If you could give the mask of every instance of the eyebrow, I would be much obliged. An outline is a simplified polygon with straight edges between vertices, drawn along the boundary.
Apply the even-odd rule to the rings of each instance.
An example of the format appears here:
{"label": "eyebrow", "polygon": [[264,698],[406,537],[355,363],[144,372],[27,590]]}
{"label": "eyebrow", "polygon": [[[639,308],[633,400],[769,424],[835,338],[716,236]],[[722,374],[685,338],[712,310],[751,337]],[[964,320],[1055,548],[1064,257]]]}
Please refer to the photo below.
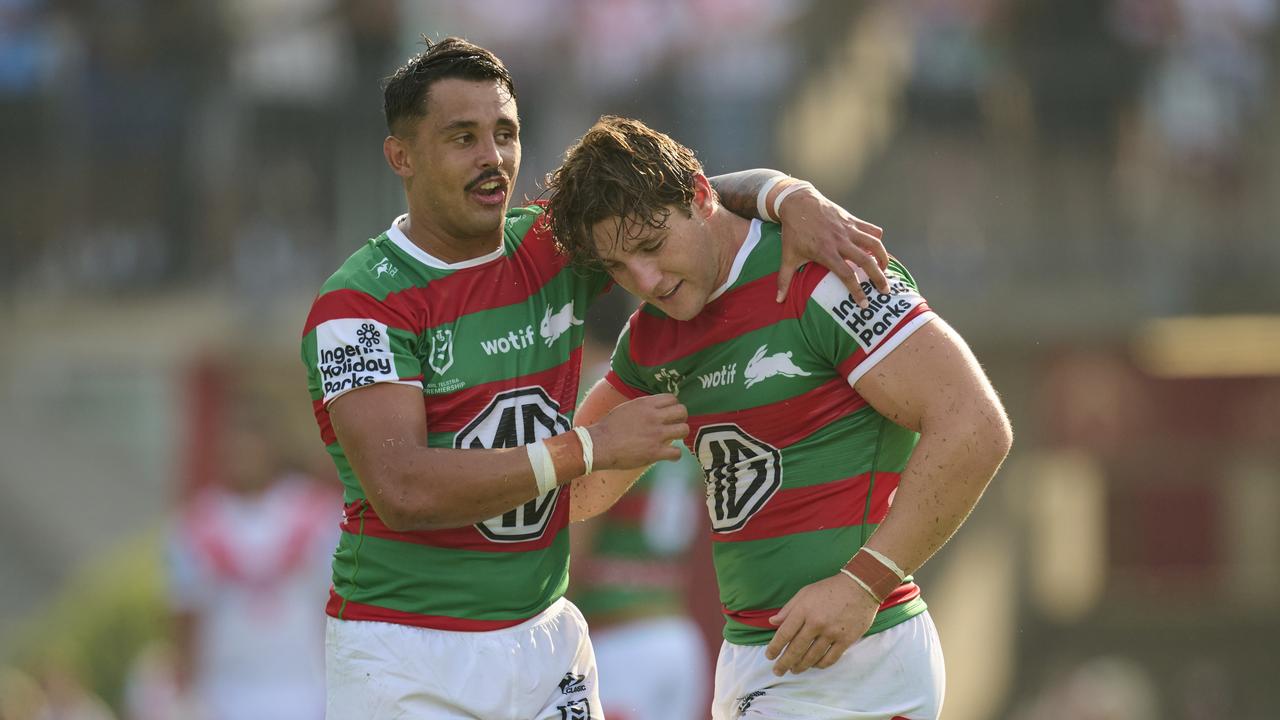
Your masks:
{"label": "eyebrow", "polygon": [[[445,134],[464,129],[469,130],[473,130],[479,127],[480,123],[474,120],[467,120],[466,119],[453,121],[443,126],[439,132]],[[517,122],[507,118],[500,118],[496,124],[500,127],[515,129],[519,128]]]}

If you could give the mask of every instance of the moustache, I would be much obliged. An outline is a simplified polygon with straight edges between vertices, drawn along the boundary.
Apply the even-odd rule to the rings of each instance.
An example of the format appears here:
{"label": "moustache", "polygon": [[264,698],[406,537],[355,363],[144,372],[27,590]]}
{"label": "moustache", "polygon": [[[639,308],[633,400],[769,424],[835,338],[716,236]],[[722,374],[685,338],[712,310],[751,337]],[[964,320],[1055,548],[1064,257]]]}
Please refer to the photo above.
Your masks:
{"label": "moustache", "polygon": [[481,184],[495,178],[502,180],[505,185],[510,184],[504,173],[496,169],[492,169],[484,172],[465,186],[463,191],[470,192]]}

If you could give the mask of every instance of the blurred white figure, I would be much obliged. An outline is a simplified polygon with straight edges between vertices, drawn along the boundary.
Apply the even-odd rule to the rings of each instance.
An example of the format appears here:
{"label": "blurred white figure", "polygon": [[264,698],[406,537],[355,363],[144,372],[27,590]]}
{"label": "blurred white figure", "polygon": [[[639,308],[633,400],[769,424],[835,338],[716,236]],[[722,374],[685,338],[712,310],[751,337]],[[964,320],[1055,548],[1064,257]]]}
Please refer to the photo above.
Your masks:
{"label": "blurred white figure", "polygon": [[320,720],[324,715],[324,604],[329,578],[329,564],[338,533],[332,494],[307,477],[279,473],[270,442],[260,428],[242,425],[232,430],[225,484],[199,492],[180,513],[170,541],[171,601],[175,617],[175,679],[179,707],[202,720]]}
{"label": "blurred white figure", "polygon": [[599,673],[601,702],[609,720],[640,720],[659,717],[665,720],[692,720],[706,716],[710,690],[710,660],[702,633],[685,611],[684,575],[691,541],[698,528],[699,496],[695,491],[701,484],[701,467],[686,453],[679,463],[659,463],[643,476],[622,500],[604,515],[574,527],[572,537],[575,567],[581,564],[583,572],[575,574],[574,599],[588,619]]}

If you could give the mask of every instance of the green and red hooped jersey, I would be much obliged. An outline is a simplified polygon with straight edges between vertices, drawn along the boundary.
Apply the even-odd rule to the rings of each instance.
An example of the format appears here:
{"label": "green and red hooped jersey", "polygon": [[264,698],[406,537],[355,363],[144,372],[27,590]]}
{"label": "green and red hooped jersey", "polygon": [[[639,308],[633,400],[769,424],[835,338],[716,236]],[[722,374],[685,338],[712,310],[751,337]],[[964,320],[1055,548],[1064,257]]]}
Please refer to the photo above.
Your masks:
{"label": "green and red hooped jersey", "polygon": [[[645,304],[633,315],[617,344],[607,380],[627,397],[674,391],[689,410],[690,433],[684,441],[704,469],[715,565],[728,642],[747,645],[768,643],[775,629],[767,620],[803,586],[837,573],[882,521],[919,435],[894,424],[875,411],[851,386],[914,331],[935,317],[905,267],[893,259],[888,271],[892,294],[884,295],[864,281],[871,306],[860,310],[839,279],[820,266],[808,265],[798,272],[785,303],[773,302],[780,260],[779,226],[754,221],[727,280],[697,317],[682,323]],[[880,632],[926,610],[918,588],[909,578],[884,603],[867,634]]]}
{"label": "green and red hooped jersey", "polygon": [[328,614],[341,619],[372,620],[449,630],[480,631],[513,626],[539,613],[564,594],[567,585],[569,494],[562,487],[504,514],[471,526],[448,530],[395,532],[378,519],[331,428],[326,406],[337,397],[356,388],[385,381],[422,389],[430,446],[446,448],[498,448],[524,445],[569,430],[577,399],[586,308],[608,285],[607,275],[573,270],[556,250],[540,204],[509,210],[501,247],[484,256],[451,265],[432,257],[408,240],[396,223],[354,253],[325,284],[313,304],[303,334],[302,355],[319,430],[344,486],[343,530],[334,558]]}

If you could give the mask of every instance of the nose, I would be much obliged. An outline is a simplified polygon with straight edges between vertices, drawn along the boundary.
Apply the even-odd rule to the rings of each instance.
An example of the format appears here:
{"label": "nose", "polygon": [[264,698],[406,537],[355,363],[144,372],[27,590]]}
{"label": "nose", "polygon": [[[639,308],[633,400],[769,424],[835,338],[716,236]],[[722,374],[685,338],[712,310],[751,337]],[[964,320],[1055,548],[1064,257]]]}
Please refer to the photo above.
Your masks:
{"label": "nose", "polygon": [[498,144],[494,138],[490,137],[480,141],[477,145],[477,163],[482,168],[499,167],[502,163],[502,156]]}
{"label": "nose", "polygon": [[661,286],[663,275],[656,262],[650,259],[635,257],[626,266],[635,286],[643,296],[653,297]]}

